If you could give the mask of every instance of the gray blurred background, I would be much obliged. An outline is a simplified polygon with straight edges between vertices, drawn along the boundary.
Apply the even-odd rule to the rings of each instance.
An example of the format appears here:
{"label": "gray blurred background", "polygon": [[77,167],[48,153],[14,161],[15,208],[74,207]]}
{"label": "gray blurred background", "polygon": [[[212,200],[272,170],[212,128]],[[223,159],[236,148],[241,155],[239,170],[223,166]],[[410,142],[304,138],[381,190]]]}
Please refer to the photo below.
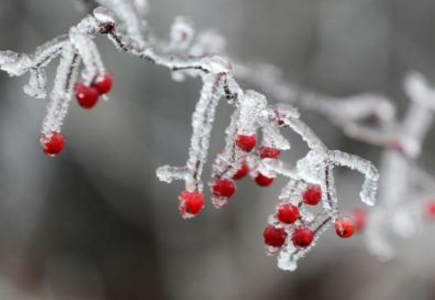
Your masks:
{"label": "gray blurred background", "polygon": [[[182,221],[177,210],[177,197],[182,188],[180,183],[167,185],[156,180],[155,169],[162,164],[182,165],[187,158],[190,135],[190,118],[199,93],[200,83],[191,79],[181,84],[172,81],[167,71],[127,55],[118,53],[106,39],[100,38],[98,42],[106,66],[116,79],[110,102],[102,102],[92,111],[84,111],[73,102],[63,130],[69,143],[58,159],[47,159],[41,152],[38,140],[46,103],[26,96],[21,89],[27,78],[10,79],[4,72],[0,77],[0,299],[112,300],[165,299],[188,300],[241,299],[245,300],[402,299],[435,299],[434,228],[427,227],[421,235],[409,240],[396,242],[399,257],[385,265],[367,254],[361,236],[347,241],[339,240],[331,230],[319,242],[316,248],[303,260],[296,273],[286,273],[277,269],[275,259],[265,256],[262,234],[268,216],[273,210],[284,181],[278,180],[270,189],[260,189],[248,179],[240,183],[233,204],[218,212],[209,205],[196,220]],[[428,0],[151,0],[150,23],[159,34],[167,35],[172,19],[178,15],[189,16],[199,29],[216,28],[228,38],[228,54],[241,60],[270,62],[282,67],[288,80],[313,90],[336,96],[346,96],[362,92],[378,92],[393,98],[402,114],[408,102],[401,89],[403,77],[408,70],[419,70],[435,83],[435,1]],[[40,44],[66,31],[86,14],[71,0],[0,0],[0,48],[30,53]],[[378,162],[379,150],[348,140],[328,122],[305,111],[303,119],[316,130],[330,148],[348,151]],[[337,171],[337,185],[344,210],[360,206],[356,197],[363,178],[350,172]],[[223,131],[229,121],[230,107],[224,103],[219,109],[212,142],[212,158],[224,143]],[[433,131],[429,136],[420,162],[430,173],[435,165]],[[306,147],[292,134],[293,151],[284,158],[294,162],[306,152]],[[55,62],[50,68],[52,78]]]}

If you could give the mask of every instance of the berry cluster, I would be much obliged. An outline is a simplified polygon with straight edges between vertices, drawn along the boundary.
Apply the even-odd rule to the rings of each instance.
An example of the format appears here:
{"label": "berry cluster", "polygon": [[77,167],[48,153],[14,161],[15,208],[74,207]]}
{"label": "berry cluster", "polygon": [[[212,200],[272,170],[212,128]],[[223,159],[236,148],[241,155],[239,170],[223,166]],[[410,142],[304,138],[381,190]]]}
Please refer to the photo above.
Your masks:
{"label": "berry cluster", "polygon": [[80,106],[86,109],[90,109],[94,107],[97,103],[100,97],[109,93],[112,88],[112,82],[113,84],[112,77],[107,73],[99,76],[89,86],[83,83],[77,83],[74,90],[75,96]]}

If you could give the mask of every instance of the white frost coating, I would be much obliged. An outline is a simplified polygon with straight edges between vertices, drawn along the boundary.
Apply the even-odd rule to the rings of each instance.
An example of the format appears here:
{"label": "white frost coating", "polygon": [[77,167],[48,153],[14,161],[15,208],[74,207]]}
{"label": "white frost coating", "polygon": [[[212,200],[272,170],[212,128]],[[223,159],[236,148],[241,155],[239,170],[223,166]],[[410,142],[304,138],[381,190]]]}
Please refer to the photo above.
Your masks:
{"label": "white frost coating", "polygon": [[46,70],[40,69],[29,70],[30,76],[30,78],[28,84],[24,86],[23,91],[28,95],[35,98],[42,99],[46,98],[47,94],[46,90],[47,88],[47,79],[45,71]]}
{"label": "white frost coating", "polygon": [[73,88],[77,75],[79,59],[72,46],[72,45],[64,47],[61,54],[61,60],[57,70],[53,91],[51,93],[50,97],[51,99],[47,108],[47,114],[43,122],[42,133],[44,136],[48,136],[53,132],[60,132],[62,124],[67,112]]}
{"label": "white frost coating", "polygon": [[[83,62],[82,81],[90,85],[105,69],[93,39],[98,35],[107,35],[118,49],[166,68],[185,77],[200,77],[204,83],[192,117],[192,134],[188,160],[185,166],[179,167],[163,166],[157,170],[157,176],[163,181],[183,180],[187,191],[203,192],[202,172],[207,159],[212,129],[219,100],[224,96],[234,108],[230,124],[226,131],[226,144],[223,152],[219,154],[213,166],[212,179],[231,179],[244,163],[248,165],[251,177],[262,175],[272,178],[279,176],[289,177],[289,183],[282,191],[280,201],[300,206],[301,216],[296,224],[306,226],[314,231],[314,241],[311,246],[303,250],[294,248],[289,237],[297,225],[285,227],[289,235],[285,248],[279,249],[269,249],[279,254],[279,267],[288,270],[294,270],[298,260],[311,250],[320,236],[334,221],[339,214],[333,171],[334,165],[344,165],[362,172],[367,178],[363,187],[365,203],[371,201],[375,194],[376,169],[367,161],[345,153],[329,150],[309,127],[299,119],[300,115],[297,109],[288,105],[269,106],[265,96],[252,90],[243,91],[234,77],[236,73],[230,60],[222,55],[225,47],[225,40],[212,31],[199,33],[198,38],[190,22],[182,18],[177,18],[171,30],[169,38],[164,40],[154,36],[143,17],[148,3],[143,0],[94,0],[105,7],[96,8],[93,13],[71,28],[68,35],[59,37],[38,48],[33,55],[19,54],[9,51],[0,52],[0,68],[13,76],[18,76],[30,71],[31,77],[25,91],[36,97],[43,97],[46,90],[45,68],[57,55],[61,57],[42,130],[43,135],[59,132],[63,123],[78,75],[80,62]],[[301,136],[311,150],[293,167],[275,158],[265,158],[254,150],[248,154],[237,147],[235,141],[236,135],[258,135],[259,131],[263,130],[263,139],[259,145],[287,151],[291,146],[280,130],[289,128]],[[280,83],[269,90],[275,98],[287,99],[300,94],[285,86],[280,74],[271,68],[261,67],[256,74],[250,73],[249,68],[241,65],[241,74],[267,88],[276,80]],[[323,213],[315,214],[302,204],[302,193],[317,184],[322,190]],[[213,202],[216,207],[222,207],[229,200],[214,197]],[[273,214],[268,221],[279,227]]]}
{"label": "white frost coating", "polygon": [[370,162],[359,157],[338,151],[329,151],[329,159],[335,164],[339,166],[344,166],[357,171],[364,175],[365,179],[362,190],[360,193],[361,201],[370,206],[375,206],[376,197],[375,199],[378,183],[379,175],[377,170]]}
{"label": "white frost coating", "polygon": [[260,125],[265,111],[267,106],[267,102],[266,98],[262,95],[252,90],[248,90],[239,100],[240,110],[240,116],[237,125],[238,129],[237,133],[241,135],[250,135],[254,134]]}

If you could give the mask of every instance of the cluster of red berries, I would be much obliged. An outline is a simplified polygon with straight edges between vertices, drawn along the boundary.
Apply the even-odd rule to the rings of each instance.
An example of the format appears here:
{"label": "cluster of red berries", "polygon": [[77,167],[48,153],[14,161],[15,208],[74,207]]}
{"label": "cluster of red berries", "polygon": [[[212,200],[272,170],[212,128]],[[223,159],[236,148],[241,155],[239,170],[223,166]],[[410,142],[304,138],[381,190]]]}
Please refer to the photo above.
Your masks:
{"label": "cluster of red berries", "polygon": [[[249,168],[247,162],[243,161],[240,168],[232,178],[217,178],[212,186],[212,192],[215,197],[226,198],[230,198],[236,193],[236,186],[235,181],[245,178],[249,172]],[[191,192],[183,191],[179,198],[180,200],[180,213],[183,218],[191,218],[197,215],[201,211],[204,206],[204,197],[199,191]],[[257,143],[257,139],[255,135],[236,135],[235,142],[236,146],[241,150],[247,153],[252,152]],[[279,150],[271,147],[260,147],[258,154],[261,159],[269,158],[274,159],[278,159],[280,152]],[[270,178],[260,173],[255,177],[255,182],[260,186],[265,187],[270,186],[273,182],[275,178]]]}
{"label": "cluster of red berries", "polygon": [[[89,86],[82,83],[78,83],[75,87],[74,93],[77,100],[80,106],[86,109],[89,109],[95,106],[99,99],[99,97],[108,93],[109,93],[112,88],[113,82],[111,75],[106,73],[99,77]],[[59,132],[51,132],[50,134],[41,136],[40,141],[42,147],[45,154],[50,157],[54,157],[61,153],[65,145],[66,140],[64,136]]]}
{"label": "cluster of red berries", "polygon": [[[248,153],[252,151],[255,147],[257,143],[257,139],[255,135],[236,135],[236,146],[241,150]],[[267,158],[274,159],[278,159],[280,155],[280,150],[271,147],[267,147],[261,146],[258,152],[260,158],[263,159]],[[270,186],[274,182],[274,178],[268,177],[260,173],[258,173],[255,178],[255,182],[262,187],[266,187]],[[234,179],[240,179],[244,177],[248,172],[248,167],[244,165],[235,176]]]}
{"label": "cluster of red berries", "polygon": [[94,80],[90,86],[86,85],[82,83],[78,83],[75,87],[75,96],[80,106],[86,109],[90,109],[96,105],[100,97],[101,96],[109,93],[112,88],[113,81],[111,75],[106,73]]}
{"label": "cluster of red berries", "polygon": [[[276,226],[274,225],[268,225],[264,231],[263,235],[265,244],[270,247],[277,248],[281,248],[286,242],[288,234],[286,229],[290,229],[288,225],[294,224],[300,217],[300,210],[298,206],[288,203],[282,203],[277,207],[276,218],[280,224]],[[340,217],[335,220],[335,229],[338,236],[342,238],[350,238],[358,228],[359,231],[364,225],[362,222],[362,216],[360,215],[357,223],[356,218]],[[292,232],[291,241],[296,248],[306,248],[310,246],[314,240],[315,232],[310,228],[302,225],[295,228]],[[315,185],[303,192],[301,205],[307,205],[314,206],[320,203],[322,196],[321,189],[319,186]]]}

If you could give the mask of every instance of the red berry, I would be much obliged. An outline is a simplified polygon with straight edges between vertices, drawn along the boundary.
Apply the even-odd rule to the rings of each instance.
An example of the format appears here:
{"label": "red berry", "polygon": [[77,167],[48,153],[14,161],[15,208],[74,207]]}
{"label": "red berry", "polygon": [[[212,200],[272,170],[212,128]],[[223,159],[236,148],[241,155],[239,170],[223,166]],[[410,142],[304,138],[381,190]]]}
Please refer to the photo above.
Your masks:
{"label": "red berry", "polygon": [[277,228],[271,225],[268,225],[265,229],[263,235],[265,244],[272,247],[276,247],[278,248],[283,246],[287,237],[287,235],[286,231],[282,228]]}
{"label": "red berry", "polygon": [[85,85],[80,83],[75,86],[75,96],[78,101],[79,105],[86,109],[89,109],[93,107],[97,102],[99,98],[99,93],[95,88],[91,87]]}
{"label": "red berry", "polygon": [[246,136],[248,135],[237,135],[236,139],[236,143],[237,147],[246,152],[249,152],[253,150],[256,145],[256,136],[254,135]]}
{"label": "red berry", "polygon": [[271,185],[274,181],[274,178],[267,177],[260,173],[258,173],[257,177],[255,179],[256,184],[262,187],[267,187]]}
{"label": "red berry", "polygon": [[432,201],[426,204],[426,215],[427,219],[434,221],[435,221],[435,201]]}
{"label": "red berry", "polygon": [[355,232],[360,232],[364,230],[366,226],[367,222],[367,216],[366,212],[362,209],[355,209],[352,213],[352,219],[354,223],[354,226]]}
{"label": "red berry", "polygon": [[40,142],[42,146],[43,150],[45,154],[46,155],[50,157],[54,157],[58,155],[63,150],[65,143],[65,139],[63,135],[61,133],[57,132],[53,132],[48,135],[42,135],[40,139]]}
{"label": "red berry", "polygon": [[261,147],[259,150],[260,158],[262,159],[269,158],[274,159],[278,159],[280,155],[281,151],[275,148],[269,147]]}
{"label": "red berry", "polygon": [[112,88],[113,82],[111,75],[107,73],[106,73],[101,76],[100,76],[92,83],[92,87],[96,89],[100,95],[106,94],[109,93]]}
{"label": "red berry", "polygon": [[308,205],[316,205],[321,201],[322,195],[320,186],[316,185],[315,185],[304,192],[303,197],[303,202]]}
{"label": "red berry", "polygon": [[194,191],[196,192],[183,191],[179,197],[180,203],[180,212],[182,217],[186,219],[187,218],[191,218],[195,216],[203,209],[204,205],[204,199],[202,194],[198,192]]}
{"label": "red berry", "polygon": [[314,232],[311,230],[307,228],[303,227],[300,227],[294,230],[292,237],[292,241],[295,247],[302,248],[306,248],[311,245],[312,242],[314,238]]}
{"label": "red berry", "polygon": [[350,218],[346,217],[337,218],[335,222],[335,227],[336,233],[339,237],[344,238],[349,238],[353,235],[355,228],[353,221]]}
{"label": "red berry", "polygon": [[243,163],[242,163],[241,167],[233,177],[234,180],[239,180],[243,178],[248,174],[249,170],[248,166],[246,162],[245,162]]}
{"label": "red berry", "polygon": [[395,138],[388,144],[389,148],[398,152],[403,153],[405,152],[404,144],[400,138]]}
{"label": "red berry", "polygon": [[236,189],[235,185],[233,181],[229,179],[223,179],[217,178],[214,184],[213,189],[213,193],[215,196],[219,196],[229,198],[234,194]]}
{"label": "red berry", "polygon": [[278,220],[283,223],[288,224],[293,224],[299,217],[299,209],[297,206],[290,204],[283,204],[278,207],[277,216]]}

